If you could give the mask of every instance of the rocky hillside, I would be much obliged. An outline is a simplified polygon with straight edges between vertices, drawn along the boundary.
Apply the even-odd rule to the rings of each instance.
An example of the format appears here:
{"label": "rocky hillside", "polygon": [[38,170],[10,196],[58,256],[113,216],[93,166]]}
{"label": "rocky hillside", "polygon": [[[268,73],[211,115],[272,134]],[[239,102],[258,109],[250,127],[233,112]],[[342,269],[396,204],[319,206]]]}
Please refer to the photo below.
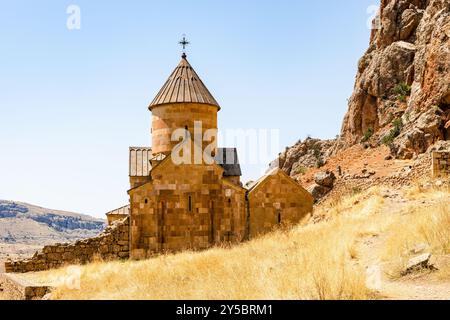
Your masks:
{"label": "rocky hillside", "polygon": [[337,140],[325,140],[315,139],[308,137],[303,141],[299,141],[292,147],[287,149],[279,155],[279,158],[270,165],[271,167],[278,166],[287,173],[293,176],[305,173],[309,168],[318,167],[322,167],[330,156],[333,148]]}
{"label": "rocky hillside", "polygon": [[[278,163],[281,168],[293,177],[299,177],[312,168],[320,168],[335,171],[336,175],[359,165],[353,160],[363,154],[367,157],[367,152],[357,151],[363,149],[374,155],[380,152],[369,152],[375,148],[383,151],[387,147],[389,154],[376,157],[373,161],[384,165],[382,160],[399,159],[405,160],[414,159],[439,141],[450,139],[450,0],[382,0],[378,17],[373,22],[373,29],[368,50],[359,61],[354,90],[349,102],[348,110],[343,121],[341,133],[337,140],[321,140],[309,138],[298,143],[281,154],[272,166]],[[366,159],[359,159],[367,166],[371,163]]]}
{"label": "rocky hillside", "polygon": [[0,243],[4,245],[15,245],[19,244],[26,245],[44,245],[49,243],[69,241],[95,236],[103,230],[105,226],[105,221],[84,215],[67,212],[48,209],[24,203],[0,200]]}
{"label": "rocky hillside", "polygon": [[344,120],[340,138],[334,149],[335,153],[361,142],[366,143],[370,146],[385,144],[389,146],[393,155],[399,158],[408,159],[426,151],[428,147],[438,140],[450,139],[450,0],[382,0],[379,16],[374,22],[374,29],[371,36],[369,48],[359,62],[354,91],[349,103],[349,108]]}

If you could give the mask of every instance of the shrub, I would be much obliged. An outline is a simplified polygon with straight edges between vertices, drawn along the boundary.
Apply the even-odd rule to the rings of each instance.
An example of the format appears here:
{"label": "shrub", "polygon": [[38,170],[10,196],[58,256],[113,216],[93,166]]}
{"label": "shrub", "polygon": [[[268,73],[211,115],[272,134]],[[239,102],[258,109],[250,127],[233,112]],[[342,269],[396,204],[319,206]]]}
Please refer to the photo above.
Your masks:
{"label": "shrub", "polygon": [[320,146],[318,144],[314,144],[316,145],[312,146],[313,152],[315,158],[318,159],[321,157],[321,153]]}
{"label": "shrub", "polygon": [[360,194],[362,191],[363,190],[359,187],[356,186],[352,188],[352,190],[351,195],[354,196]]}
{"label": "shrub", "polygon": [[388,134],[382,138],[382,143],[388,146],[391,146],[396,137],[398,137],[400,134],[403,127],[403,124],[401,119],[399,117],[392,122],[393,127],[389,133],[390,134]]}
{"label": "shrub", "polygon": [[316,163],[316,167],[319,168],[323,167],[325,163],[324,162],[321,158],[318,158]]}
{"label": "shrub", "polygon": [[368,141],[373,135],[374,134],[374,130],[372,128],[368,128],[366,132],[365,132],[361,141],[362,143],[363,141],[363,143]]}
{"label": "shrub", "polygon": [[397,95],[397,99],[402,102],[406,102],[406,98],[411,95],[411,86],[410,86],[404,82],[401,82],[393,88],[393,92]]}
{"label": "shrub", "polygon": [[302,175],[306,173],[308,170],[309,169],[303,166],[301,166],[296,168],[295,167],[294,174],[302,174]]}
{"label": "shrub", "polygon": [[394,137],[396,137],[400,134],[402,129],[403,129],[403,123],[401,118],[398,118],[394,120],[392,124],[393,124],[394,128],[393,129],[392,128]]}
{"label": "shrub", "polygon": [[407,96],[403,95],[398,95],[397,98],[400,102],[406,102],[407,98]]}
{"label": "shrub", "polygon": [[388,146],[392,145],[392,144],[395,139],[391,133],[393,132],[390,132],[390,133],[382,138],[382,142],[383,144]]}

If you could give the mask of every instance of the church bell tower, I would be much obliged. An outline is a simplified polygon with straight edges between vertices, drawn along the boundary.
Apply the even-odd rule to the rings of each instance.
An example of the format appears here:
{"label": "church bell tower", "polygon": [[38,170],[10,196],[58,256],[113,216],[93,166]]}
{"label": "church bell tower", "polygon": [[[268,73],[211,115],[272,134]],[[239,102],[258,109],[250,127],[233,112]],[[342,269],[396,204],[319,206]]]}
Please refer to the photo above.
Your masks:
{"label": "church bell tower", "polygon": [[[181,141],[172,141],[172,133],[178,129],[188,129],[192,140],[194,136],[194,122],[201,123],[202,135],[207,130],[212,129],[217,131],[217,114],[221,107],[204,84],[188,61],[184,51],[180,62],[149,106],[149,109],[152,113],[152,153],[154,156],[160,154],[169,155],[173,149]],[[203,141],[202,145],[203,149],[212,143],[218,144],[212,141]],[[187,42],[183,38],[184,46]]]}

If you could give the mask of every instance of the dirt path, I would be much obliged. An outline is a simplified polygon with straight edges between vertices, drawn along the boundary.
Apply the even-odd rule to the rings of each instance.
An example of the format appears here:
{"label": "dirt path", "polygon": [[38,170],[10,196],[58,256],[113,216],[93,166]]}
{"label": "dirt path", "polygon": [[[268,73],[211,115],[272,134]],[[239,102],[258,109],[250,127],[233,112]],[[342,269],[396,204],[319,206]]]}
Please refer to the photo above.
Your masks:
{"label": "dirt path", "polygon": [[450,299],[450,283],[443,283],[439,284],[435,283],[430,283],[426,276],[416,281],[407,280],[405,281],[400,280],[395,282],[385,282],[382,294],[383,292],[387,299],[414,300],[446,300]]}
{"label": "dirt path", "polygon": [[[427,272],[409,277],[404,277],[399,279],[393,280],[388,276],[389,266],[381,260],[382,252],[389,234],[379,234],[379,235],[367,237],[360,239],[358,243],[358,250],[359,262],[368,270],[368,274],[371,279],[370,281],[382,299],[393,300],[450,300],[450,279],[446,282],[434,280],[432,272]],[[405,201],[400,194],[393,198],[385,200],[383,211],[392,214],[401,214],[406,207],[414,203],[414,201]]]}

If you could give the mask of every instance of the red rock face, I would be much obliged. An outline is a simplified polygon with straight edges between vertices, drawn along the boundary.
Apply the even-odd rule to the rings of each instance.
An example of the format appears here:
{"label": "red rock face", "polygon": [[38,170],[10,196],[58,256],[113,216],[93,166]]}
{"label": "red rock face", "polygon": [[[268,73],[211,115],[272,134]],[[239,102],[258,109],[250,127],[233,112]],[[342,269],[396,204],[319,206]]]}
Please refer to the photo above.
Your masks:
{"label": "red rock face", "polygon": [[372,32],[369,48],[359,62],[354,92],[349,102],[349,108],[342,125],[341,135],[334,148],[335,153],[361,142],[362,139],[370,140],[372,144],[389,144],[393,154],[400,158],[409,158],[416,154],[422,153],[437,140],[450,139],[446,127],[450,114],[449,108],[450,96],[450,0],[382,0],[380,13],[374,25],[380,27]]}

